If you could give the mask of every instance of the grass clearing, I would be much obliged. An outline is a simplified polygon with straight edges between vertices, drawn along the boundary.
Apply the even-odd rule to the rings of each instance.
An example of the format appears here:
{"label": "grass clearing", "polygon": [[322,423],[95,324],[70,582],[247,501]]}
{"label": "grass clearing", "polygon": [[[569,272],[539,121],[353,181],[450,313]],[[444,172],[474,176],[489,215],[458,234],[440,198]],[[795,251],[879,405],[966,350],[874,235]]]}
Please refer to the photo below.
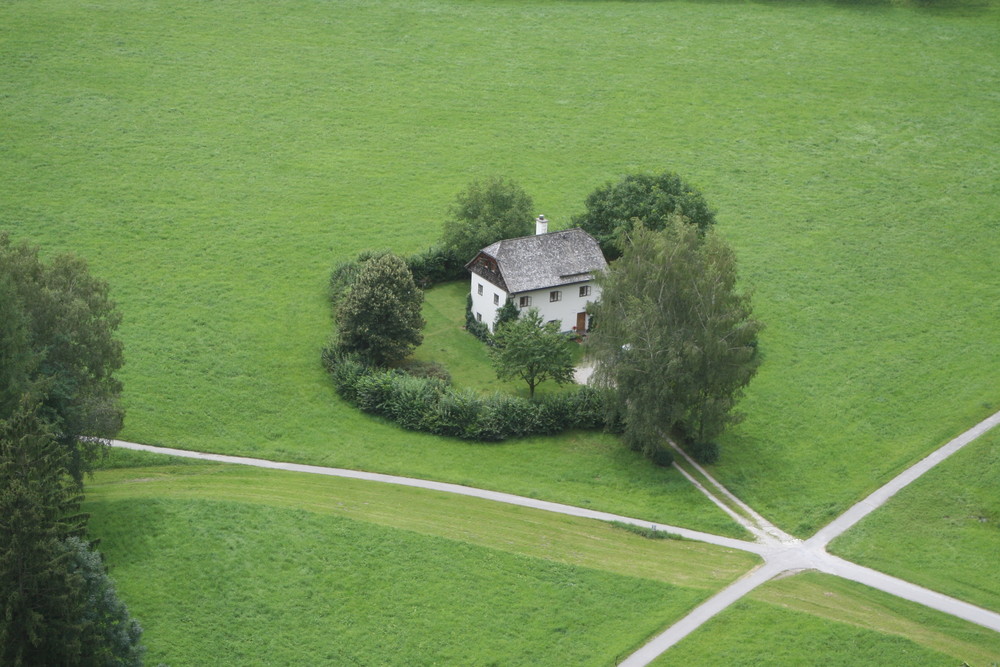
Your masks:
{"label": "grass clearing", "polygon": [[[898,7],[893,3],[648,3],[424,0],[378,2],[144,2],[108,0],[88,5],[42,0],[0,6],[0,112],[6,120],[0,146],[0,226],[41,244],[46,253],[74,250],[110,283],[124,313],[126,440],[447,479],[669,521],[647,488],[670,482],[668,473],[638,471],[646,462],[617,453],[611,439],[578,435],[490,450],[407,433],[359,414],[336,399],[317,360],[330,328],[325,286],[331,264],[372,247],[411,253],[435,241],[447,206],[472,177],[498,173],[520,181],[557,228],[566,224],[593,188],[628,171],[674,169],[700,188],[719,213],[719,229],[735,248],[765,330],[760,343],[766,360],[742,407],[749,418],[726,436],[716,475],[750,504],[790,533],[810,533],[913,461],[1000,406],[1000,358],[995,354],[1000,158],[998,11],[995,1]],[[684,525],[706,528],[700,509]]]}
{"label": "grass clearing", "polygon": [[749,555],[684,541],[644,539],[604,524],[403,487],[215,464],[100,470],[88,487],[87,511],[122,595],[145,628],[150,661],[191,664],[222,660],[222,664],[326,663],[430,664],[434,663],[607,664],[753,564]]}
{"label": "grass clearing", "polygon": [[[489,394],[498,391],[528,399],[528,389],[523,381],[500,382],[497,378],[488,354],[488,347],[465,330],[465,299],[469,289],[469,282],[458,281],[437,286],[425,292],[425,301],[422,313],[427,323],[424,332],[424,343],[414,351],[413,358],[421,361],[436,362],[446,367],[451,374],[454,385],[457,389],[470,388]],[[572,390],[575,384],[559,385],[549,381],[537,386],[536,396]],[[579,363],[583,353],[582,345],[573,343],[574,363]]]}
{"label": "grass clearing", "polygon": [[699,629],[653,663],[657,665],[687,664],[852,666],[865,664],[914,665],[953,667],[964,662],[975,667],[989,667],[1000,657],[1000,638],[997,633],[852,582],[812,571],[767,583]]}
{"label": "grass clearing", "polygon": [[927,473],[830,545],[830,551],[848,559],[989,609],[1000,612],[1000,582],[997,577],[1000,557],[1000,499],[996,491],[1000,486],[1000,430],[993,429]]}

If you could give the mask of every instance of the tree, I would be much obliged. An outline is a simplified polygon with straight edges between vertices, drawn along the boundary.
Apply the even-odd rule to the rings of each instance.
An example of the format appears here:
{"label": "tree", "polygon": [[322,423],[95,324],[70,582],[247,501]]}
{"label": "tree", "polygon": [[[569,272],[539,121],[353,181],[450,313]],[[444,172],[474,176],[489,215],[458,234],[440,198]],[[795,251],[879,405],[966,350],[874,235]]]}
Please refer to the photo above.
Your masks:
{"label": "tree", "polygon": [[496,344],[489,352],[498,378],[504,380],[519,378],[528,383],[529,397],[533,398],[535,389],[541,383],[550,379],[559,384],[573,382],[572,355],[568,339],[558,331],[558,323],[552,322],[543,324],[539,312],[534,307],[517,320],[500,326],[493,336]]}
{"label": "tree", "polygon": [[533,204],[531,197],[518,185],[512,181],[499,177],[489,179],[472,181],[466,190],[458,194],[451,210],[451,218],[444,223],[441,245],[464,262],[470,261],[479,250],[499,240],[532,234]]}
{"label": "tree", "polygon": [[121,320],[105,282],[91,276],[84,261],[71,255],[58,255],[47,264],[38,259],[38,249],[24,244],[14,245],[6,232],[0,232],[0,313],[4,322],[0,327],[0,416],[7,417],[22,395],[29,391],[40,397],[42,418],[53,426],[62,445],[72,452],[67,468],[79,482],[100,448],[94,440],[80,441],[81,436],[100,438],[112,437],[121,429],[124,414],[119,401],[121,384],[113,375],[123,364],[122,344],[113,336]]}
{"label": "tree", "polygon": [[7,665],[72,664],[79,658],[81,648],[79,637],[82,630],[82,579],[72,569],[62,541],[82,532],[85,518],[77,514],[81,497],[65,472],[70,452],[58,443],[56,434],[41,415],[42,405],[25,396],[9,418],[0,420],[0,663]]}
{"label": "tree", "polygon": [[118,597],[97,553],[78,537],[84,532],[87,516],[79,513],[81,497],[78,485],[65,473],[71,452],[61,445],[52,428],[41,415],[42,405],[26,394],[8,419],[0,420],[0,665],[66,664],[133,665],[141,663],[140,629]]}
{"label": "tree", "polygon": [[[21,665],[51,664],[136,664],[127,660],[137,653],[123,650],[121,605],[88,564],[100,556],[88,549],[85,559],[77,542],[85,530],[87,517],[79,513],[83,473],[92,463],[101,444],[93,438],[114,436],[121,427],[120,384],[112,375],[122,364],[122,346],[112,335],[121,321],[104,282],[91,277],[83,260],[60,254],[47,264],[38,259],[38,250],[25,244],[14,245],[7,234],[0,231],[0,664]],[[139,638],[136,623],[125,630],[134,648]]]}
{"label": "tree", "polygon": [[365,262],[338,309],[339,345],[345,351],[358,353],[375,365],[384,366],[400,361],[422,342],[421,328],[425,325],[420,312],[424,293],[416,286],[404,260],[391,252],[373,257]]}
{"label": "tree", "polygon": [[663,229],[671,219],[680,216],[704,233],[715,223],[715,214],[709,207],[702,194],[683,180],[674,172],[665,172],[657,175],[647,174],[628,174],[616,183],[609,182],[598,188],[588,196],[585,203],[586,212],[573,218],[573,224],[582,228],[596,238],[609,261],[620,256],[622,240],[637,221],[649,229],[656,230]]}
{"label": "tree", "polygon": [[498,331],[504,325],[512,322],[518,319],[520,315],[520,310],[516,307],[511,299],[507,299],[496,314],[493,325],[493,331]]}
{"label": "tree", "polygon": [[701,235],[696,228],[677,217],[659,232],[640,227],[632,230],[621,256],[600,279],[603,297],[594,307],[599,325],[588,340],[597,363],[594,380],[615,390],[611,410],[624,422],[626,443],[652,457],[661,448],[661,433],[673,429],[683,430],[702,459],[712,458],[712,441],[728,425],[739,420],[732,408],[758,369],[757,336],[763,325],[753,318],[749,294],[738,291],[735,253],[712,231]]}
{"label": "tree", "polygon": [[68,537],[62,545],[70,556],[70,566],[73,572],[79,574],[82,580],[82,595],[86,603],[82,614],[81,655],[86,657],[87,664],[127,667],[141,666],[145,648],[140,642],[142,631],[140,624],[132,618],[126,606],[117,595],[114,583],[108,575],[100,554],[85,541],[77,537]]}

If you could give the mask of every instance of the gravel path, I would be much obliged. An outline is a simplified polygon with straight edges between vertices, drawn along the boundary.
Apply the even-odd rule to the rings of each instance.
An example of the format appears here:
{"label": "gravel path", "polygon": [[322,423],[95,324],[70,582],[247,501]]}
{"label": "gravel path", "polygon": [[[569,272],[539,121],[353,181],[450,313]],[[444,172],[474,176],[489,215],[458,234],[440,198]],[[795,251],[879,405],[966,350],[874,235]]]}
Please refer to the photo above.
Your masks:
{"label": "gravel path", "polygon": [[[751,542],[613,514],[510,494],[441,482],[367,472],[165,448],[117,440],[110,441],[111,446],[174,456],[226,463],[395,484],[468,496],[547,511],[604,521],[617,521],[665,531],[690,539],[756,554],[764,558],[764,564],[754,569],[700,605],[621,663],[629,667],[643,667],[720,612],[762,584],[782,573],[803,570],[815,570],[849,579],[1000,632],[1000,614],[844,560],[825,552],[830,542],[886,502],[897,492],[955,452],[1000,423],[998,412],[937,450],[849,509],[805,542],[780,530],[740,500],[691,459],[686,459],[714,488],[714,492],[698,482],[685,471],[678,469],[715,503],[748,528],[757,539]],[[716,493],[740,508],[746,516],[738,515]],[[688,456],[673,445],[682,456]]]}
{"label": "gravel path", "polygon": [[[815,570],[852,580],[1000,632],[1000,614],[842,559],[826,552],[825,548],[830,542],[886,502],[896,493],[936,465],[1000,423],[1000,411],[943,446],[862,500],[803,543],[779,530],[739,500],[692,460],[687,460],[724,494],[750,513],[757,529],[753,531],[759,541],[773,547],[773,551],[765,555],[765,564],[749,573],[699,606],[622,662],[623,667],[640,667],[648,664],[668,649],[716,615],[763,583],[784,572],[803,570]],[[713,501],[718,502],[703,486],[698,485]]]}
{"label": "gravel path", "polygon": [[605,521],[616,521],[659,530],[693,540],[762,555],[768,553],[769,548],[765,545],[665,524],[500,492],[442,482],[346,469],[325,467],[207,453],[153,446],[111,439],[110,444],[115,447],[180,457],[273,469],[372,481],[426,489],[468,496],[568,515]]}

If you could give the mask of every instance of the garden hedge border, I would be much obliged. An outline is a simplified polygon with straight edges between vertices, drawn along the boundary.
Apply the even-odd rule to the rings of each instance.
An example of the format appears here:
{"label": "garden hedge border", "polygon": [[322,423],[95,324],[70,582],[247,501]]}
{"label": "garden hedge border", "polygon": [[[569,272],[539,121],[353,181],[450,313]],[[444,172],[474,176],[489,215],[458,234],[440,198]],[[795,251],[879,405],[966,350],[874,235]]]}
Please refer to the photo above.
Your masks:
{"label": "garden hedge border", "polygon": [[551,395],[534,401],[499,393],[483,395],[471,390],[455,390],[443,379],[431,377],[415,377],[397,369],[379,369],[368,365],[355,355],[328,348],[323,351],[323,364],[331,375],[338,396],[365,412],[383,417],[409,430],[484,442],[497,442],[512,438],[540,435],[549,435],[572,429],[614,428],[614,424],[609,425],[605,415],[605,390],[584,386],[575,391]]}

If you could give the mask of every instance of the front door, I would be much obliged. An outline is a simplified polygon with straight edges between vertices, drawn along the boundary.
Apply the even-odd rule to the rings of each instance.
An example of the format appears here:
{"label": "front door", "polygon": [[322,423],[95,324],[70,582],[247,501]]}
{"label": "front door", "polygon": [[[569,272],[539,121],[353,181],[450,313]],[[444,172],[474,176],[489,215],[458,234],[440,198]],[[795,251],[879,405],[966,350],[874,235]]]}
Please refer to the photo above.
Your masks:
{"label": "front door", "polygon": [[576,329],[577,333],[583,335],[586,331],[586,312],[581,312],[577,314]]}

